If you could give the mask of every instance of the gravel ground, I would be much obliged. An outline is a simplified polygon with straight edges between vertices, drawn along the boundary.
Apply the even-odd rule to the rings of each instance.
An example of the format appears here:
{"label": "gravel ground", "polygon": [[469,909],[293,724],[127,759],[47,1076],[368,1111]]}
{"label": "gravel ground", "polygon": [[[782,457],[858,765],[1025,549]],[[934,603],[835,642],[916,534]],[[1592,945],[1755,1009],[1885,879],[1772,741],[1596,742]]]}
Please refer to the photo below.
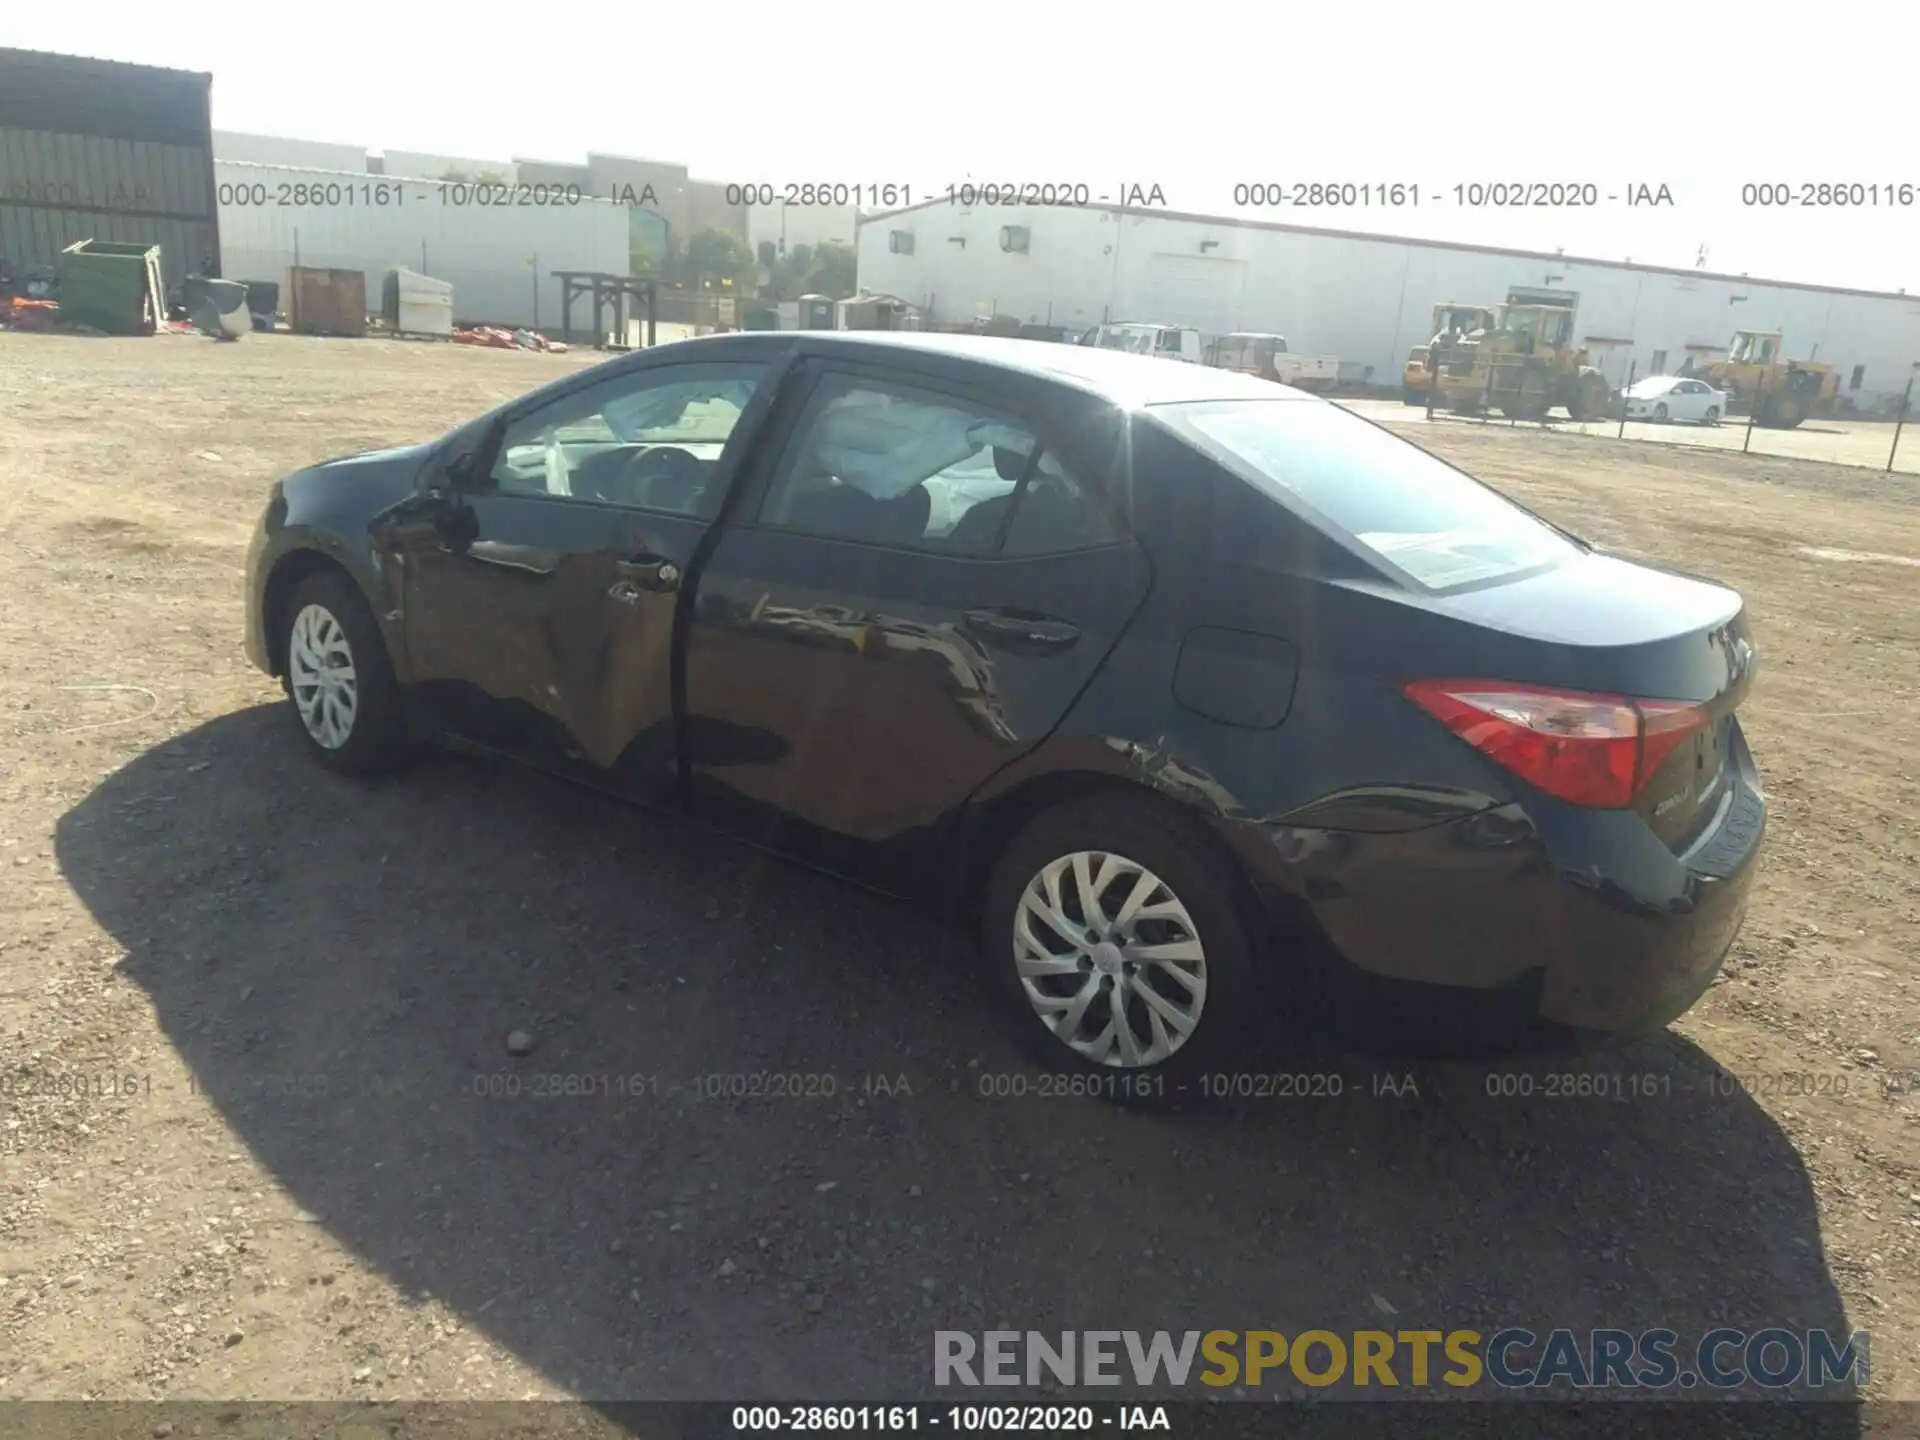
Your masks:
{"label": "gravel ground", "polygon": [[[1332,1060],[1343,1094],[1160,1116],[995,1089],[1031,1085],[974,981],[967,942],[906,910],[699,833],[490,761],[445,756],[390,784],[349,783],[305,763],[275,691],[240,656],[244,540],[271,477],[319,456],[418,439],[583,361],[391,342],[0,339],[0,1165],[0,1397],[141,1399],[904,1398],[930,1390],[933,1330],[1302,1328],[1790,1325],[1872,1333],[1874,1394],[1920,1399],[1920,996],[1920,717],[1915,482],[1795,461],[1676,452],[1588,437],[1421,425],[1408,433],[1590,537],[1738,584],[1751,603],[1763,666],[1746,721],[1776,807],[1764,872],[1725,980],[1669,1034],[1578,1068],[1666,1078],[1660,1098],[1546,1099],[1549,1062],[1518,1068],[1535,1093],[1501,1097],[1482,1068]],[[802,1076],[803,1099],[741,1099],[713,1076]]]}

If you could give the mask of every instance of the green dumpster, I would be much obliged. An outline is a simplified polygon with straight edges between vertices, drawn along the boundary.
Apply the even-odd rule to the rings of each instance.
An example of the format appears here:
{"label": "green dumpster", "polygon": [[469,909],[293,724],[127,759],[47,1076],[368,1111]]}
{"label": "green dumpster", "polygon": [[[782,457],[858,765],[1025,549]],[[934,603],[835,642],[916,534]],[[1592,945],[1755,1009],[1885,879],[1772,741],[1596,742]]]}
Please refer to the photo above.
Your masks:
{"label": "green dumpster", "polygon": [[166,312],[158,246],[85,239],[66,247],[61,253],[59,307],[61,317],[116,335],[149,335],[155,333]]}

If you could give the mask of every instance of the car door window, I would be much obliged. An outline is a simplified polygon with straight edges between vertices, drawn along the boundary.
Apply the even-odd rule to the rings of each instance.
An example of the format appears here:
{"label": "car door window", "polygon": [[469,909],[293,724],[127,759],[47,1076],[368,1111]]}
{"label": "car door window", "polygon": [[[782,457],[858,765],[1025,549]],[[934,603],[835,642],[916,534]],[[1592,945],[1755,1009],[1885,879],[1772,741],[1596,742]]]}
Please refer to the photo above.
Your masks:
{"label": "car door window", "polygon": [[996,549],[1005,514],[1040,445],[1029,427],[987,408],[916,387],[829,375],[812,396],[774,473],[759,518],[767,526],[826,537],[976,555]]}
{"label": "car door window", "polygon": [[1090,488],[1023,423],[984,406],[909,385],[829,375],[811,398],[771,479],[759,516],[762,525],[806,534],[966,556],[1037,556],[1098,547],[1123,539],[1121,530]]}
{"label": "car door window", "polygon": [[1028,557],[1090,549],[1117,542],[1124,537],[1093,493],[1065,469],[1056,455],[1043,450],[1013,508],[1000,553],[1010,557]]}
{"label": "car door window", "polygon": [[712,519],[723,499],[713,479],[720,457],[766,369],[762,364],[731,363],[659,367],[626,373],[557,398],[509,422],[492,462],[489,479],[498,492],[621,506]]}

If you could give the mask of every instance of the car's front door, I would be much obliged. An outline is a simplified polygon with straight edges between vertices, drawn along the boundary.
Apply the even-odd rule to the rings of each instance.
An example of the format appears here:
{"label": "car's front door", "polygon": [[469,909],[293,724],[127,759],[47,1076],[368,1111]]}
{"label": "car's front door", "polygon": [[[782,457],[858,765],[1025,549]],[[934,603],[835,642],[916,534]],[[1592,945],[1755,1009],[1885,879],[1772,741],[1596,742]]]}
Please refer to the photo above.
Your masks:
{"label": "car's front door", "polygon": [[1053,731],[1100,665],[1149,588],[1150,567],[1108,494],[1125,417],[1087,396],[1028,383],[1024,392],[966,386],[934,374],[821,362],[793,393],[742,483],[741,505],[705,561],[691,615],[686,667],[686,732],[694,806],[758,841],[887,889],[911,891],[925,883],[941,828],[986,779]]}
{"label": "car's front door", "polygon": [[449,488],[422,498],[439,512],[406,528],[402,545],[405,644],[415,693],[430,716],[452,731],[546,762],[592,770],[632,793],[653,799],[672,791],[677,774],[672,678],[674,634],[681,588],[765,406],[766,362],[646,364],[579,386],[510,416]]}

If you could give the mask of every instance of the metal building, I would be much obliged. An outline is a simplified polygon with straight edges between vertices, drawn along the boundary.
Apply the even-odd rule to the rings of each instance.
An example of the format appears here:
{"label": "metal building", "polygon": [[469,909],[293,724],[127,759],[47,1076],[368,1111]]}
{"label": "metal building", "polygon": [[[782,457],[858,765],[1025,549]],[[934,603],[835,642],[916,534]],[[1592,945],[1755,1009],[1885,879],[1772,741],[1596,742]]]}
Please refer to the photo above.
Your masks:
{"label": "metal building", "polygon": [[352,172],[367,171],[369,156],[365,146],[316,141],[215,129],[212,138],[216,161],[230,160],[243,162]]}
{"label": "metal building", "polygon": [[1095,204],[1082,207],[959,206],[940,201],[861,219],[857,252],[861,288],[905,297],[937,324],[1003,315],[1031,324],[1082,330],[1112,319],[1187,325],[1209,337],[1239,331],[1281,334],[1295,351],[1338,357],[1343,378],[1396,386],[1409,349],[1427,340],[1435,303],[1498,305],[1514,287],[1545,288],[1577,296],[1576,334],[1616,386],[1632,374],[1673,373],[1689,359],[1725,350],[1735,329],[1783,331],[1787,356],[1821,361],[1839,369],[1842,403],[1871,414],[1896,406],[1920,357],[1920,297],[1566,256]]}
{"label": "metal building", "polygon": [[218,160],[216,164],[223,269],[228,279],[278,281],[292,265],[363,271],[370,305],[382,292],[387,269],[403,267],[451,284],[454,316],[465,323],[556,328],[561,320],[558,270],[628,274],[629,224],[628,208],[586,195],[546,193],[541,204],[523,204],[484,187],[348,171],[340,172]]}
{"label": "metal building", "polygon": [[160,245],[163,274],[170,288],[191,272],[217,275],[220,253],[210,117],[211,75],[31,51],[0,49],[0,264],[15,271],[56,263],[63,248],[83,239]]}

